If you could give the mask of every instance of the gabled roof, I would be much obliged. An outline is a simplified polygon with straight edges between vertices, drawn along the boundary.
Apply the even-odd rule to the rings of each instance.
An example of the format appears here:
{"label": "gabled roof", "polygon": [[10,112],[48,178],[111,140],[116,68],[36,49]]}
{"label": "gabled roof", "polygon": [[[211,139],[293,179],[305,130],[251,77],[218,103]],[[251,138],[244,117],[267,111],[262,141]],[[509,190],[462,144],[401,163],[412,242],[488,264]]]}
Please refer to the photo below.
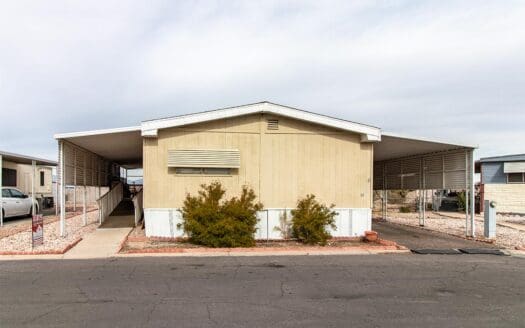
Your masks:
{"label": "gabled roof", "polygon": [[481,163],[492,162],[502,162],[521,161],[525,161],[525,154],[516,154],[514,155],[509,155],[490,157],[482,158],[478,161]]}
{"label": "gabled roof", "polygon": [[156,137],[159,129],[163,129],[228,118],[258,113],[268,113],[282,116],[322,125],[350,132],[361,134],[361,140],[365,142],[373,142],[381,140],[381,130],[376,127],[327,116],[268,102],[262,102],[251,104],[238,106],[203,112],[185,115],[146,121],[142,122],[142,136],[147,137]]}

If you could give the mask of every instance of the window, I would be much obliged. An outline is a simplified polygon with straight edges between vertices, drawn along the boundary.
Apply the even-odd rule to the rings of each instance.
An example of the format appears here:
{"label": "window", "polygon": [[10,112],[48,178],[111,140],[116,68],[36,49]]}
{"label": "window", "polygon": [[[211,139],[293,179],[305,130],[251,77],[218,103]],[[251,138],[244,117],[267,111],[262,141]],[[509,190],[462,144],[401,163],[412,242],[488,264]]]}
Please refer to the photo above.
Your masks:
{"label": "window", "polygon": [[11,196],[11,194],[10,194],[8,189],[2,189],[2,197],[6,198],[10,198]]}
{"label": "window", "polygon": [[16,198],[24,198],[24,194],[21,192],[15,189],[9,189],[10,193],[11,193],[11,197]]}
{"label": "window", "polygon": [[231,169],[229,168],[190,168],[178,167],[180,168],[175,168],[175,173],[177,174],[198,175],[231,175]]}
{"label": "window", "polygon": [[524,177],[524,173],[508,173],[507,176],[507,183],[524,183],[525,181]]}
{"label": "window", "polygon": [[16,187],[17,183],[17,171],[13,169],[3,168],[2,171],[2,182],[3,186],[14,187]]}
{"label": "window", "polygon": [[46,172],[42,171],[40,173],[40,185],[41,187],[45,186],[45,173]]}

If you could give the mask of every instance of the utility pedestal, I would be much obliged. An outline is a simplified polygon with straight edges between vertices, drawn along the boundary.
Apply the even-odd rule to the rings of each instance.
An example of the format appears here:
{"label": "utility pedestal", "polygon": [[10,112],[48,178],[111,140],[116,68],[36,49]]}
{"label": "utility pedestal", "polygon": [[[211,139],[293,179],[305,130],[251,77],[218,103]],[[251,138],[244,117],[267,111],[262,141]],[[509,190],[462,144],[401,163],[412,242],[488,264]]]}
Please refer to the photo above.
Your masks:
{"label": "utility pedestal", "polygon": [[492,239],[496,237],[496,203],[495,201],[485,200],[485,206],[484,211],[485,209],[484,218],[484,236],[487,238]]}

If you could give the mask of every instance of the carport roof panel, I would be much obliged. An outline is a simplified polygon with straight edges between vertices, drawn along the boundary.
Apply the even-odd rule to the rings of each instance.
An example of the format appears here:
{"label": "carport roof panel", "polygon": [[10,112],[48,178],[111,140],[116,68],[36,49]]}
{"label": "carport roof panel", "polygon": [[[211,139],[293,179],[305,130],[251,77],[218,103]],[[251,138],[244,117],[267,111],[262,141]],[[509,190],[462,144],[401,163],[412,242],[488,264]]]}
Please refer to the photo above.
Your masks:
{"label": "carport roof panel", "polygon": [[127,127],[122,128],[88,131],[71,133],[55,134],[55,139],[68,141],[86,150],[96,154],[104,158],[130,168],[135,166],[139,167],[142,162],[143,150],[141,131],[141,127]]}
{"label": "carport roof panel", "polygon": [[2,151],[0,151],[0,155],[1,155],[3,160],[12,162],[20,164],[27,164],[31,165],[34,160],[37,164],[35,165],[46,166],[57,166],[57,162],[55,161],[40,158],[13,153]]}
{"label": "carport roof panel", "polygon": [[374,161],[381,161],[433,153],[458,149],[475,149],[477,146],[460,143],[454,143],[438,140],[405,136],[393,133],[383,132],[382,135],[381,142],[374,145]]}

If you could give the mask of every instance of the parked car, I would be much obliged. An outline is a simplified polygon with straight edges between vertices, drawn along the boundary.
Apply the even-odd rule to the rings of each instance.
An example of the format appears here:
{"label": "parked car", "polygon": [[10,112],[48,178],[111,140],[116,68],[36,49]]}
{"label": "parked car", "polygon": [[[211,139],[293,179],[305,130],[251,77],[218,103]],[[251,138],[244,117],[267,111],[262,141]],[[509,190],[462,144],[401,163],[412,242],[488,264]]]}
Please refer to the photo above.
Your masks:
{"label": "parked car", "polygon": [[[32,199],[27,195],[20,191],[19,189],[11,187],[2,187],[2,200],[3,204],[2,209],[4,217],[25,216],[32,216]],[[35,207],[37,214],[39,209],[38,202],[35,201]]]}

